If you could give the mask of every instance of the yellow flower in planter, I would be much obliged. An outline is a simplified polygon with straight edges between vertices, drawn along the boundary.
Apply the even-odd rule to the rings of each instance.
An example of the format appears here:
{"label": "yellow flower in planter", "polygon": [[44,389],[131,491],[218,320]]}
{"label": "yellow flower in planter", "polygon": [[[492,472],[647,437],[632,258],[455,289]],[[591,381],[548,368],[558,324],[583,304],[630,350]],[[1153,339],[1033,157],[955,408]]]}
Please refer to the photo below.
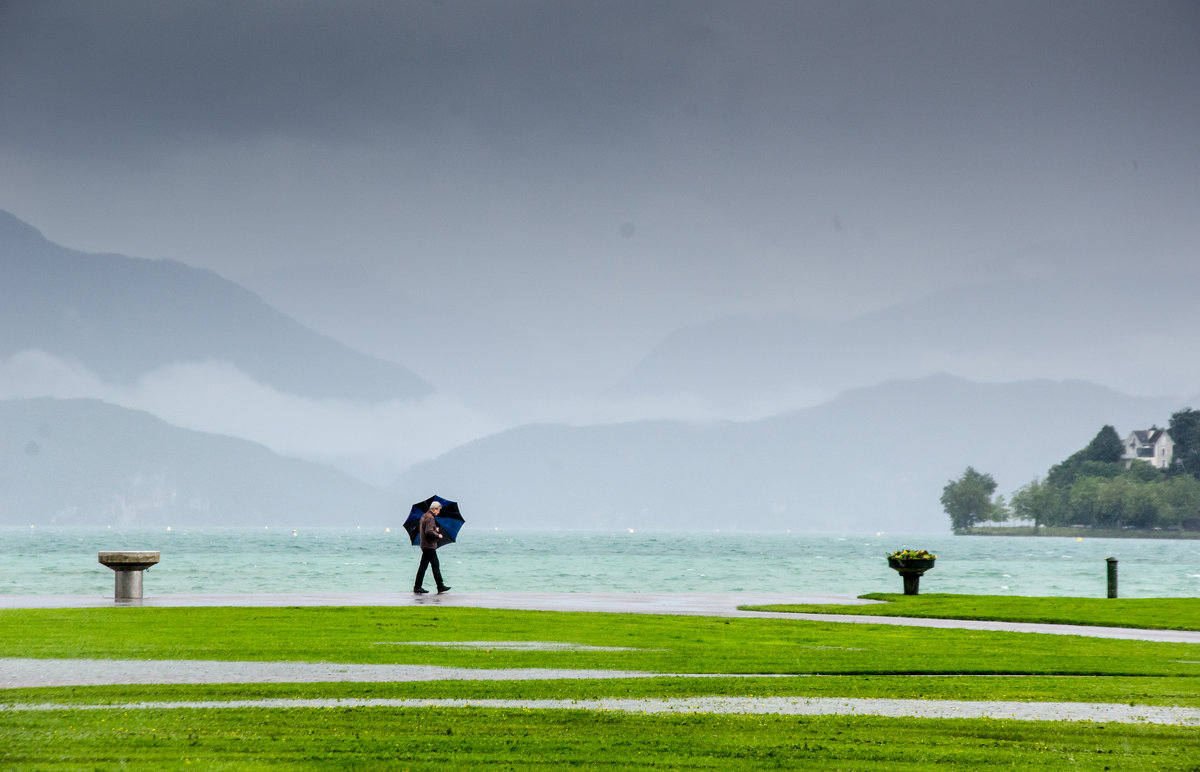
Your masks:
{"label": "yellow flower in planter", "polygon": [[918,550],[902,549],[889,554],[887,557],[899,560],[929,560],[936,559],[937,555],[931,553],[926,550]]}

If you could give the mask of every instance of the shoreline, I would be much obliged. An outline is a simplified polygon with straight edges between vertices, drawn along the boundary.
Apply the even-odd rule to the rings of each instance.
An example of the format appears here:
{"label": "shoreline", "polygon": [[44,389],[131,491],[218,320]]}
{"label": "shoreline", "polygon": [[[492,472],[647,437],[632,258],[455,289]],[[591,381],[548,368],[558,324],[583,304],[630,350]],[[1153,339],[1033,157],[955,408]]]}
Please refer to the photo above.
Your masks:
{"label": "shoreline", "polygon": [[1200,531],[1174,531],[1127,529],[1103,529],[1063,526],[1043,526],[1039,528],[1032,526],[974,526],[966,529],[956,529],[953,533],[957,536],[1049,537],[1064,538],[1073,537],[1095,539],[1132,539],[1177,540],[1183,541],[1200,540]]}

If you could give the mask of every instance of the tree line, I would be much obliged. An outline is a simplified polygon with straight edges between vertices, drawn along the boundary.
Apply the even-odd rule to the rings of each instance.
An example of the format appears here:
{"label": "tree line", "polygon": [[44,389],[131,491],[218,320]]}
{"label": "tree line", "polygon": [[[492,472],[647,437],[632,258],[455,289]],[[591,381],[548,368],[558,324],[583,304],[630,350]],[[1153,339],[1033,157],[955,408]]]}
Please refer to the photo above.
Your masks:
{"label": "tree line", "polygon": [[1033,524],[1036,530],[1042,526],[1081,526],[1110,529],[1153,529],[1200,531],[1200,411],[1186,408],[1171,415],[1168,431],[1174,443],[1173,463],[1162,470],[1145,461],[1123,459],[1124,445],[1113,426],[1105,425],[1085,447],[1051,468],[1044,478],[1037,478],[1014,491],[1008,501],[996,493],[997,483],[992,476],[969,467],[957,480],[950,480],[943,490],[941,502],[956,531],[987,523],[1024,522]]}

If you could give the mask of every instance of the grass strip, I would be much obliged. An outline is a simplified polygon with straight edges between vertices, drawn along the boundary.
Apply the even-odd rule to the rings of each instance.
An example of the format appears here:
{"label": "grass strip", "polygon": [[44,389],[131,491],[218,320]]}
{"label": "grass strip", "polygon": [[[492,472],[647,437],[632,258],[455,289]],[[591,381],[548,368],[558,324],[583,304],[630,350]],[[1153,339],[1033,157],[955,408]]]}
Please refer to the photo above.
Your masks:
{"label": "grass strip", "polygon": [[240,709],[0,713],[0,762],[14,768],[43,770],[203,768],[208,770],[421,769],[490,765],[543,769],[571,766],[617,769],[776,769],[781,767],[862,770],[912,769],[915,764],[942,769],[975,769],[984,764],[1036,769],[1187,769],[1200,757],[1200,732],[1183,727],[977,720],[711,715],[669,716],[522,710],[354,708],[296,709],[279,710]]}
{"label": "grass strip", "polygon": [[1200,598],[1151,598],[1129,599],[997,596],[931,593],[912,596],[900,594],[871,593],[860,598],[887,601],[883,604],[860,605],[784,604],[738,607],[747,610],[781,612],[982,620],[1033,623],[1082,625],[1175,630],[1200,630]]}
{"label": "grass strip", "polygon": [[[844,625],[788,619],[730,618],[412,607],[295,608],[149,608],[0,610],[0,656],[47,658],[248,660],[449,665],[480,668],[591,668],[676,673],[749,674],[934,674],[1200,676],[1200,645],[950,629],[945,630],[886,625]],[[631,649],[622,651],[524,651],[388,645],[400,641],[474,641],[491,639],[566,642]]]}

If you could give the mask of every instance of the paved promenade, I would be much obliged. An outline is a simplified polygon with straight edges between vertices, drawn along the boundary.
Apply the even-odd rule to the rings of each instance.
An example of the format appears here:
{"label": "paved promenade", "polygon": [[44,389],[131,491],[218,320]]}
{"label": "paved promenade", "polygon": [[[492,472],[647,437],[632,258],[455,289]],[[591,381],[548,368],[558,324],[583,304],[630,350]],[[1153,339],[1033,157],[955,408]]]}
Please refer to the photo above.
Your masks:
{"label": "paved promenade", "polygon": [[195,710],[263,708],[271,709],[320,708],[464,708],[550,710],[606,711],[642,714],[754,714],[808,716],[843,715],[921,718],[990,719],[1025,721],[1081,721],[1111,724],[1155,724],[1200,727],[1200,709],[1141,705],[1057,702],[1028,702],[784,697],[714,697],[607,699],[385,699],[363,698],[331,699],[274,699],[218,701],[167,701],[104,705],[23,704],[0,706],[0,713],[22,711],[98,710]]}
{"label": "paved promenade", "polygon": [[737,606],[783,603],[862,605],[877,603],[848,595],[765,593],[563,593],[541,592],[474,592],[453,590],[443,595],[432,593],[421,596],[408,592],[384,593],[332,593],[272,594],[254,593],[147,595],[143,600],[115,602],[112,596],[56,595],[0,595],[0,608],[82,608],[134,605],[150,607],[212,606],[267,607],[296,606],[459,606],[506,609],[707,615],[749,615],[737,610]]}
{"label": "paved promenade", "polygon": [[0,608],[99,608],[119,606],[170,607],[227,606],[252,607],[321,606],[404,606],[471,607],[502,609],[778,618],[839,623],[875,624],[1050,634],[1161,642],[1200,643],[1200,632],[1032,623],[827,614],[787,614],[738,610],[738,605],[803,604],[865,605],[875,603],[846,595],[802,595],[778,593],[554,593],[452,592],[442,595],[415,596],[409,593],[246,594],[149,596],[140,601],[114,602],[111,597],[87,596],[34,596],[0,595]]}
{"label": "paved promenade", "polygon": [[[671,677],[667,674],[639,671],[549,668],[517,668],[495,669],[413,665],[203,660],[129,660],[0,658],[0,688],[12,688],[141,684],[269,683],[369,683],[462,680],[485,681],[510,681],[572,679],[609,679]],[[680,674],[684,677],[717,677],[692,674]]]}

